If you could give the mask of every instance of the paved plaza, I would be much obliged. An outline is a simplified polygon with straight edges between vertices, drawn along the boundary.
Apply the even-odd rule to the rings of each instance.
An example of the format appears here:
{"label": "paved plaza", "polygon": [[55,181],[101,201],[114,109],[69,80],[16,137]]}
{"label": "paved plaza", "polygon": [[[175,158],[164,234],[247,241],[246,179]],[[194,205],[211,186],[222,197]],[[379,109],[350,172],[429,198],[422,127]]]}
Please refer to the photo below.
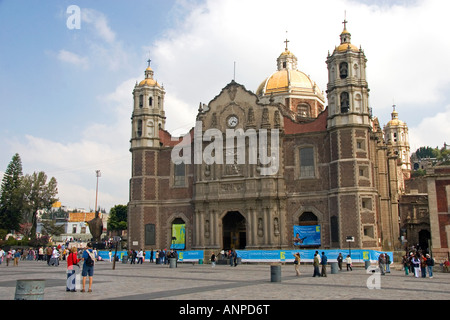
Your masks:
{"label": "paved plaza", "polygon": [[[66,274],[66,262],[62,261],[59,267],[50,266],[40,261],[20,261],[18,266],[2,264],[0,268],[0,300],[13,300],[15,296],[16,282],[22,279],[45,279],[44,300],[209,300],[301,300],[438,300],[450,300],[450,273],[435,272],[433,278],[415,278],[411,275],[407,276],[398,268],[392,268],[391,273],[384,276],[377,273],[368,273],[363,266],[355,266],[351,272],[345,270],[332,274],[328,265],[328,277],[312,277],[313,269],[312,265],[301,265],[301,276],[295,276],[294,265],[286,264],[281,266],[281,282],[272,282],[272,270],[270,264],[244,264],[233,267],[226,265],[217,265],[213,268],[210,264],[179,263],[177,268],[146,262],[141,265],[133,265],[117,262],[114,271],[110,262],[97,262],[95,266],[93,292],[65,292]],[[370,286],[380,288],[368,289],[368,282]]]}

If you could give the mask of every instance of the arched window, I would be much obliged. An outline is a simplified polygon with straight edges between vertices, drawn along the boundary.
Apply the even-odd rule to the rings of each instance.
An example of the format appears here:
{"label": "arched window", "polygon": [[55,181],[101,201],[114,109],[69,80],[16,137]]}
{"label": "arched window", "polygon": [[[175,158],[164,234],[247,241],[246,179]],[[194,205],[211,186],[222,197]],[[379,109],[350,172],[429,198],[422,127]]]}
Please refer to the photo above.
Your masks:
{"label": "arched window", "polygon": [[139,107],[142,108],[143,106],[143,100],[144,96],[142,94],[140,95],[139,96]]}
{"label": "arched window", "polygon": [[300,149],[300,178],[313,178],[315,175],[315,168],[314,153],[314,149],[311,147],[304,147]]}
{"label": "arched window", "polygon": [[297,107],[297,113],[299,117],[305,118],[309,118],[311,117],[310,106],[307,104],[299,104]]}
{"label": "arched window", "polygon": [[312,212],[303,212],[299,218],[299,225],[317,225],[318,223],[318,219],[316,215]]}
{"label": "arched window", "polygon": [[136,130],[137,137],[141,137],[142,135],[142,120],[138,120],[137,125],[137,132]]}
{"label": "arched window", "polygon": [[348,76],[348,66],[347,62],[341,62],[339,65],[339,70],[340,78],[343,79],[347,78]]}
{"label": "arched window", "polygon": [[174,186],[180,187],[185,186],[185,163],[182,163],[178,164],[174,164]]}
{"label": "arched window", "polygon": [[149,105],[151,108],[153,100],[152,97],[149,97]]}
{"label": "arched window", "polygon": [[341,113],[347,113],[349,110],[349,96],[348,92],[342,92],[340,95],[340,99]]}

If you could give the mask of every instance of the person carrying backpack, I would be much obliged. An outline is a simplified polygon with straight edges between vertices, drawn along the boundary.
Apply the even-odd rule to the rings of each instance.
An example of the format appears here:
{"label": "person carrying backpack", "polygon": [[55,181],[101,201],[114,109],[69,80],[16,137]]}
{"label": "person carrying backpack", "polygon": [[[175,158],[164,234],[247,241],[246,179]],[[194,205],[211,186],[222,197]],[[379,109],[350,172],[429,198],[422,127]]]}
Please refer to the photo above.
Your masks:
{"label": "person carrying backpack", "polygon": [[85,292],[86,277],[89,276],[89,283],[88,292],[92,292],[92,286],[94,270],[95,258],[95,256],[93,252],[92,245],[91,243],[88,243],[86,248],[82,255],[82,256],[81,260],[85,262],[83,263],[82,276],[82,288],[81,292]]}

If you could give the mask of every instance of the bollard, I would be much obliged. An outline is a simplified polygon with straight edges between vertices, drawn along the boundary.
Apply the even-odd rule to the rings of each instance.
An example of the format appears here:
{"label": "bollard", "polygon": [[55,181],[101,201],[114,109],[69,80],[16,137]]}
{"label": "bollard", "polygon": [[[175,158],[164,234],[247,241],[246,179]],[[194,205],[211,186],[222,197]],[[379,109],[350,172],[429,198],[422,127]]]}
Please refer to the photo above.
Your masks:
{"label": "bollard", "polygon": [[281,266],[279,265],[271,265],[271,282],[281,282]]}
{"label": "bollard", "polygon": [[336,262],[332,262],[330,263],[331,267],[331,274],[337,274],[338,272],[338,263]]}
{"label": "bollard", "polygon": [[176,268],[177,266],[177,262],[176,258],[169,258],[170,268]]}
{"label": "bollard", "polygon": [[364,261],[365,265],[365,270],[367,270],[370,266],[371,262],[370,264],[370,261]]}
{"label": "bollard", "polygon": [[24,280],[17,280],[16,283],[15,300],[43,300],[44,295],[45,283],[45,279],[28,279]]}

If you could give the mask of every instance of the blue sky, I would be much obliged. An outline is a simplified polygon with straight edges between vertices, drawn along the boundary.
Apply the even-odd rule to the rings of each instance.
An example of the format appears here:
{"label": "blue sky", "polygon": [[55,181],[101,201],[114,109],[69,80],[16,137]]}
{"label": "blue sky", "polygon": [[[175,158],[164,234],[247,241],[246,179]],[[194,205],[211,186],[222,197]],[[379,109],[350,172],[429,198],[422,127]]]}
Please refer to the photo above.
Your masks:
{"label": "blue sky", "polygon": [[[96,179],[94,170],[102,170],[102,176],[99,180],[99,205],[109,210],[114,204],[127,204],[131,157],[129,150],[132,92],[135,82],[142,79],[150,56],[157,81],[164,84],[166,92],[165,108],[167,119],[166,128],[173,133],[182,133],[193,126],[199,102],[209,103],[233,77],[233,66],[236,61],[236,80],[254,92],[259,84],[276,69],[276,59],[283,50],[286,33],[290,41],[289,48],[298,58],[298,69],[310,75],[323,91],[327,82],[326,56],[338,43],[345,11],[353,43],[366,52],[370,106],[383,127],[390,119],[392,105],[396,104],[400,119],[408,123],[412,151],[423,145],[440,146],[450,142],[450,87],[450,44],[447,40],[450,23],[446,15],[450,8],[450,2],[445,0],[409,1],[331,0],[316,1],[298,0],[281,0],[276,2],[265,0],[150,0],[116,1],[2,0],[0,6],[0,178],[15,152],[21,155],[25,173],[43,170],[58,181],[60,199],[64,206],[94,208]],[[66,11],[70,5],[79,6],[82,16],[80,29],[68,29],[66,22],[70,15]]]}

